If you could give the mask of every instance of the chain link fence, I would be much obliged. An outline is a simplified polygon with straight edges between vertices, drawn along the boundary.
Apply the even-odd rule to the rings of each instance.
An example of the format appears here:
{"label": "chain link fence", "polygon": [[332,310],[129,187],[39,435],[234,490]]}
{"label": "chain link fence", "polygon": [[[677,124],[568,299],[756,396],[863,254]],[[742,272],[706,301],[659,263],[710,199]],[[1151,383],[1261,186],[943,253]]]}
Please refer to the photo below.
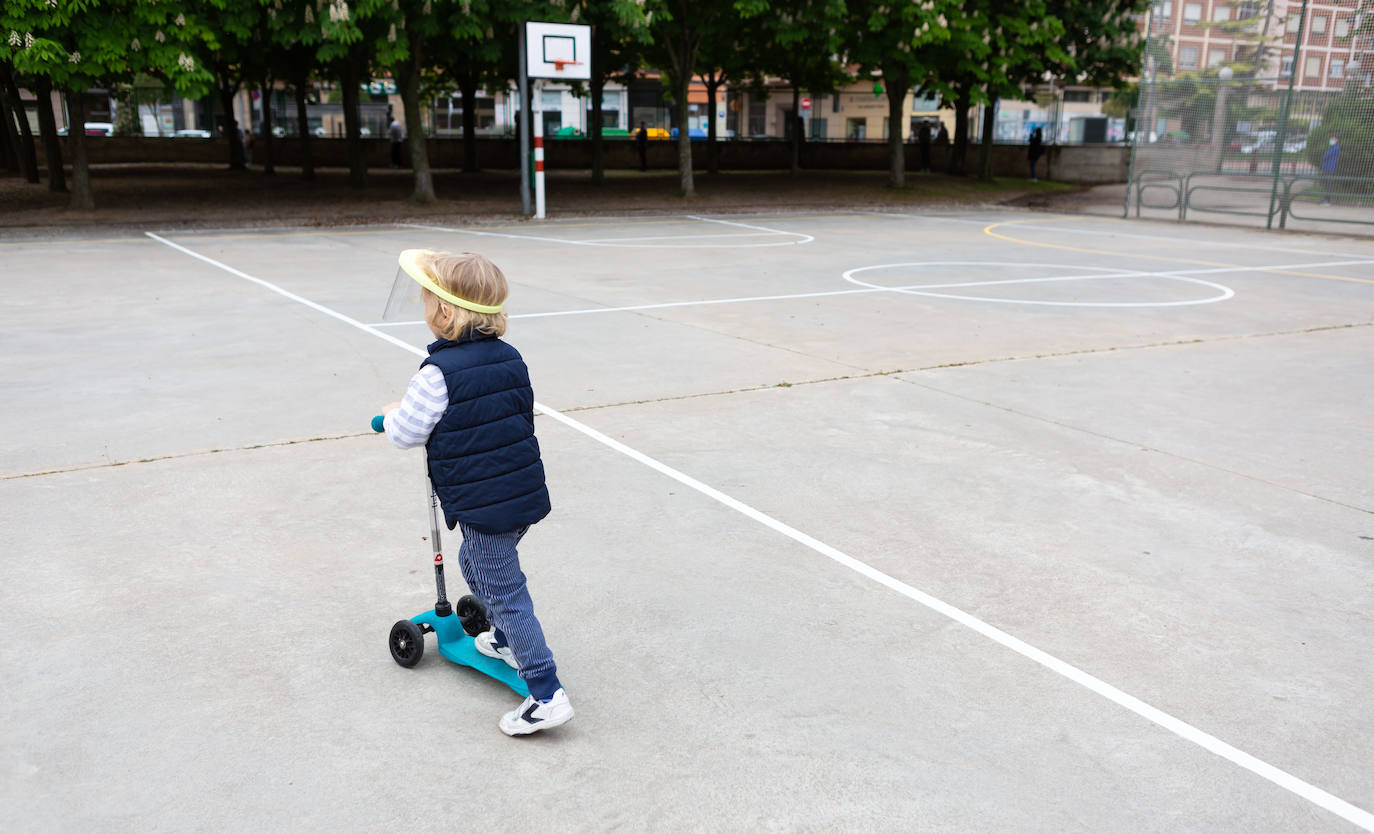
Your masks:
{"label": "chain link fence", "polygon": [[[1194,218],[1216,222],[1230,219],[1272,228],[1339,228],[1331,224],[1374,224],[1374,43],[1364,32],[1374,29],[1360,14],[1360,6],[1371,6],[1365,15],[1374,14],[1374,1],[1345,4],[1349,15],[1334,14],[1330,8],[1254,3],[1237,11],[1250,17],[1221,20],[1228,8],[1218,4],[1213,26],[1171,22],[1168,2],[1155,5],[1130,139],[1133,149],[1125,209],[1127,216]],[[1321,47],[1305,27],[1317,24],[1324,32]],[[1186,69],[1205,60],[1212,65],[1204,69]]]}

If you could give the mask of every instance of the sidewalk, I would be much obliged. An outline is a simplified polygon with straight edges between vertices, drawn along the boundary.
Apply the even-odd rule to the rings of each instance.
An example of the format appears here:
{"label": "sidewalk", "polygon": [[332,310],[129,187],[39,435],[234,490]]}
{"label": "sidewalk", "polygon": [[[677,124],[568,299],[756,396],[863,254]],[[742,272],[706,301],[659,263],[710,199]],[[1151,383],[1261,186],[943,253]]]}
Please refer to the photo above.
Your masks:
{"label": "sidewalk", "polygon": [[[85,227],[128,230],[297,225],[349,225],[386,222],[473,223],[521,220],[518,171],[489,171],[471,175],[446,169],[433,173],[438,203],[428,206],[411,203],[412,173],[388,169],[370,169],[366,188],[352,189],[344,169],[317,169],[314,182],[302,181],[299,168],[279,168],[274,176],[264,176],[260,167],[233,172],[220,165],[109,165],[92,169],[96,211],[84,213],[67,210],[67,197],[13,177],[0,177],[0,236],[32,237]],[[1043,198],[1078,189],[1057,183],[1004,178],[990,184],[964,177],[908,173],[906,189],[888,189],[883,171],[804,171],[794,177],[787,171],[695,173],[696,196],[688,200],[679,196],[679,176],[674,170],[644,172],[608,171],[604,185],[592,185],[588,171],[550,171],[547,181],[547,214],[553,219],[579,216],[836,209],[895,210],[962,210]]]}

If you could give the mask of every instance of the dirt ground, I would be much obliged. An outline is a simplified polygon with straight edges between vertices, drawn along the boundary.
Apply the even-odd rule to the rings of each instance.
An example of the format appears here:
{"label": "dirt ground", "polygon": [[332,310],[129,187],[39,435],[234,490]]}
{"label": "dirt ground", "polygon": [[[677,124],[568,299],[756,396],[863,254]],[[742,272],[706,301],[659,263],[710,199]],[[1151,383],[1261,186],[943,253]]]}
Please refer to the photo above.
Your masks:
{"label": "dirt ground", "polygon": [[[33,185],[13,175],[0,176],[0,234],[10,237],[41,237],[60,229],[70,231],[84,226],[170,229],[283,225],[352,225],[372,222],[437,221],[470,223],[513,220],[521,217],[517,171],[487,171],[471,175],[446,169],[433,172],[438,203],[424,206],[411,202],[412,180],[409,170],[371,169],[366,188],[352,189],[345,169],[317,169],[314,181],[303,181],[299,168],[280,168],[270,177],[259,167],[234,172],[221,165],[94,165],[92,179],[97,209],[87,213],[67,209],[67,195],[50,192],[45,183]],[[559,171],[548,174],[547,201],[549,217],[834,208],[966,209],[990,205],[1049,208],[1049,200],[1085,190],[1061,184],[1007,178],[990,183],[939,174],[909,174],[905,189],[888,188],[885,171],[805,171],[796,176],[784,171],[696,174],[697,196],[687,200],[680,196],[676,171],[609,171],[603,185],[593,185],[588,171]]]}

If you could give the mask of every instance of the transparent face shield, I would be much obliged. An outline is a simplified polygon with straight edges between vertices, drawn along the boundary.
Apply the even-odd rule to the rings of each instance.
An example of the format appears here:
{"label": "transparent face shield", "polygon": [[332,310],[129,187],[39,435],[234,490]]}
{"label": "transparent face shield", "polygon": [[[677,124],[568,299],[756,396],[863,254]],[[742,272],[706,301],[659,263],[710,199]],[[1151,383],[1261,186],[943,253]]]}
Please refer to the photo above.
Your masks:
{"label": "transparent face shield", "polygon": [[399,265],[382,316],[382,321],[398,323],[424,323],[426,310],[424,295],[424,282],[430,280],[422,265],[423,261],[432,254],[427,250],[406,250],[399,256]]}
{"label": "transparent face shield", "polygon": [[398,258],[399,267],[383,312],[383,321],[390,322],[425,323],[428,303],[437,305],[441,302],[483,314],[495,314],[503,311],[503,304],[484,305],[461,298],[447,291],[436,283],[427,267],[433,258],[441,254],[428,250],[413,249],[403,251]]}

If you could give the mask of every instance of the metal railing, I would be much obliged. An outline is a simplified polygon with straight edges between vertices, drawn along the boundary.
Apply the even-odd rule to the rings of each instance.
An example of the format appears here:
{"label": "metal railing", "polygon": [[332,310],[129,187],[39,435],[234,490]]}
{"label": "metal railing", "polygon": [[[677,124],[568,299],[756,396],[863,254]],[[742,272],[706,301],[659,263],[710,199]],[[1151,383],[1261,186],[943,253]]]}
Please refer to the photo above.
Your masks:
{"label": "metal railing", "polygon": [[[1286,228],[1288,218],[1311,222],[1374,225],[1374,177],[1363,177],[1316,174],[1296,174],[1283,177],[1275,184],[1267,176],[1238,172],[1184,172],[1155,168],[1135,172],[1127,188],[1134,191],[1135,216],[1140,218],[1142,210],[1178,211],[1178,220],[1185,221],[1190,213],[1209,213],[1262,218],[1271,224],[1276,217],[1280,228]],[[1255,194],[1257,198],[1244,202],[1248,205],[1261,206],[1261,211],[1198,202],[1198,194]],[[1329,204],[1345,207],[1352,203],[1369,211],[1365,218],[1340,217],[1300,211],[1303,207]],[[1172,196],[1167,202],[1150,202],[1145,195],[1151,189],[1163,190]],[[1207,180],[1250,180],[1250,184],[1232,185],[1209,182]],[[1267,205],[1273,205],[1272,211],[1262,209]]]}
{"label": "metal railing", "polygon": [[[1371,219],[1366,220],[1320,216],[1302,215],[1293,210],[1295,203],[1301,204],[1310,202],[1302,199],[1308,192],[1319,190],[1324,198],[1322,203],[1329,203],[1333,199],[1348,201],[1353,200],[1363,203],[1366,208],[1374,209],[1374,177],[1360,177],[1313,174],[1290,176],[1284,180],[1280,208],[1279,228],[1285,228],[1288,217],[1300,220],[1353,224],[1374,225],[1374,211],[1371,212]],[[1304,190],[1294,190],[1298,182],[1311,182],[1313,186]],[[1343,187],[1349,186],[1348,190],[1337,191],[1332,188],[1333,183]]]}

